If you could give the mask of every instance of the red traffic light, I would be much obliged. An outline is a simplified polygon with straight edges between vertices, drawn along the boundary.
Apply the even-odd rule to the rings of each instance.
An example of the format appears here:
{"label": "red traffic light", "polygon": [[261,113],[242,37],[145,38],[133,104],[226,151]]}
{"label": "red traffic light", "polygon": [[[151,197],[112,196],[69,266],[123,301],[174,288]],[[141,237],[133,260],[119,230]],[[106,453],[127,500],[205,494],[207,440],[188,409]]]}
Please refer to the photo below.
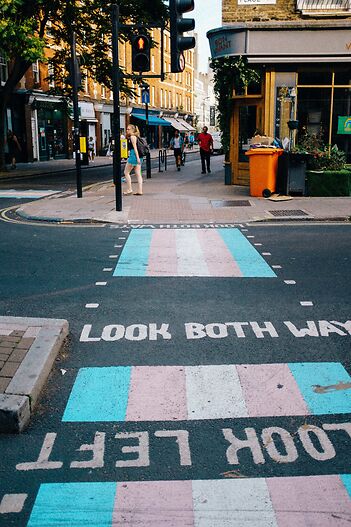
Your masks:
{"label": "red traffic light", "polygon": [[145,50],[147,43],[145,37],[141,36],[137,39],[136,43],[138,50],[142,51]]}
{"label": "red traffic light", "polygon": [[141,73],[141,72],[150,71],[151,64],[150,60],[150,56],[151,46],[152,42],[150,36],[146,34],[137,34],[133,35],[131,43],[132,45],[132,70]]}

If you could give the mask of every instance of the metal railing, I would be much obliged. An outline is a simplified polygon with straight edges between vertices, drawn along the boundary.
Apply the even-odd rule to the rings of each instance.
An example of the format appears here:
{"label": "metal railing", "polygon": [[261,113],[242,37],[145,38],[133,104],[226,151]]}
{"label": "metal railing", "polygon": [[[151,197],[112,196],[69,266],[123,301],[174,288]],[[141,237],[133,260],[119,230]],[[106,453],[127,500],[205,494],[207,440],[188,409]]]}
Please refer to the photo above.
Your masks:
{"label": "metal railing", "polygon": [[297,0],[296,5],[296,9],[300,11],[328,11],[351,12],[351,0]]}

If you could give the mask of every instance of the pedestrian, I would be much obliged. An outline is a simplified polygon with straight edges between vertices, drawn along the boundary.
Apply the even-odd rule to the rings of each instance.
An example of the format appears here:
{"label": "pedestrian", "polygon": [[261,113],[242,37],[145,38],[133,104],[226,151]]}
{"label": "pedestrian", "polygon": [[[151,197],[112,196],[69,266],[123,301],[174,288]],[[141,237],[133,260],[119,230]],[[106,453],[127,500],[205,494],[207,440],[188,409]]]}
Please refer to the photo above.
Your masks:
{"label": "pedestrian", "polygon": [[[143,194],[142,188],[143,182],[141,168],[141,166],[143,159],[139,154],[138,149],[138,138],[140,138],[140,133],[138,127],[130,123],[127,128],[126,133],[128,145],[128,155],[127,162],[125,166],[124,174],[127,184],[127,188],[125,192],[123,192],[124,195],[128,195],[133,194],[139,196]],[[133,170],[137,178],[137,192],[133,193],[131,177],[131,173]]]}
{"label": "pedestrian", "polygon": [[184,146],[184,142],[178,130],[175,130],[174,136],[171,140],[170,145],[173,150],[174,155],[176,163],[177,170],[179,171],[181,170],[182,158]]}
{"label": "pedestrian", "polygon": [[89,137],[88,144],[88,150],[89,160],[93,162],[95,157],[94,142],[94,141],[93,137]]}
{"label": "pedestrian", "polygon": [[192,131],[189,135],[189,149],[192,150],[194,145],[195,138],[193,133]]}
{"label": "pedestrian", "polygon": [[210,160],[213,149],[213,140],[212,136],[208,132],[207,126],[203,126],[202,133],[200,133],[197,138],[200,149],[200,153],[202,168],[202,174],[206,174],[206,167],[207,169],[207,173],[211,173],[210,164]]}
{"label": "pedestrian", "polygon": [[9,154],[11,161],[11,169],[16,169],[16,158],[17,156],[21,151],[22,150],[18,140],[16,136],[12,130],[8,130],[7,137],[7,142]]}

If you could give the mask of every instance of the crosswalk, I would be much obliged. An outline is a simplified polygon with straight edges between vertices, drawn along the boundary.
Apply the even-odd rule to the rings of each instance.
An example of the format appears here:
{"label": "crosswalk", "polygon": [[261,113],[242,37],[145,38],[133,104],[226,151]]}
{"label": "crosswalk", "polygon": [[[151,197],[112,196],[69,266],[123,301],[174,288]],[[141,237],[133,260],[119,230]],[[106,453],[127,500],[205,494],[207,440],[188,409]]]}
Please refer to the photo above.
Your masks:
{"label": "crosswalk", "polygon": [[32,190],[34,189],[22,190],[11,189],[5,190],[3,188],[0,192],[0,198],[17,199],[38,199],[50,196],[59,192],[55,190]]}

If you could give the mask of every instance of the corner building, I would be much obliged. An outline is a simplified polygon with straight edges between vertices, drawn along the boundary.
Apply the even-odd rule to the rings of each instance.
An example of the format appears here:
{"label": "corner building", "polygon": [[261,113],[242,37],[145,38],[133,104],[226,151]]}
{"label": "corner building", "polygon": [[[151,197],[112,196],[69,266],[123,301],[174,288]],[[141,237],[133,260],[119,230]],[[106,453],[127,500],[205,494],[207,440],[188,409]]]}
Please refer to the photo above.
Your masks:
{"label": "corner building", "polygon": [[222,27],[210,30],[208,36],[210,43],[212,58],[242,56],[247,59],[249,66],[260,71],[262,80],[260,86],[250,87],[243,93],[232,93],[233,106],[230,125],[231,136],[230,153],[233,184],[249,185],[248,157],[244,154],[248,150],[250,138],[257,132],[283,140],[290,135],[287,123],[290,119],[299,120],[298,128],[293,139],[298,141],[299,135],[306,132],[321,134],[325,144],[336,145],[347,153],[347,161],[351,164],[351,127],[346,126],[351,117],[351,0],[223,0]]}

